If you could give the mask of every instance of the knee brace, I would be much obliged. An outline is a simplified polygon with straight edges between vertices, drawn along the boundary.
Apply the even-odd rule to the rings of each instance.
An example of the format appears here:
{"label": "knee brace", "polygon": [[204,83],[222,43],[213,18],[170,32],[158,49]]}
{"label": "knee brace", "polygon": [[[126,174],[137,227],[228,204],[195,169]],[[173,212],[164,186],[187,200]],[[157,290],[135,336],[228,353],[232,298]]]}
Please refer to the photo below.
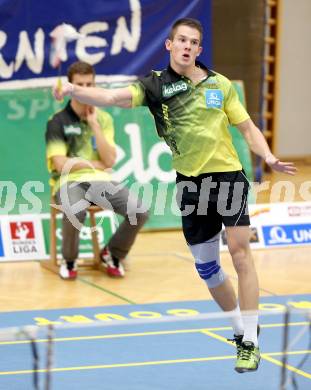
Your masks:
{"label": "knee brace", "polygon": [[226,280],[226,275],[222,269],[220,264],[219,241],[220,234],[218,234],[209,240],[199,244],[191,245],[189,247],[195,259],[195,265],[200,277],[203,279],[209,288],[214,288],[222,284]]}

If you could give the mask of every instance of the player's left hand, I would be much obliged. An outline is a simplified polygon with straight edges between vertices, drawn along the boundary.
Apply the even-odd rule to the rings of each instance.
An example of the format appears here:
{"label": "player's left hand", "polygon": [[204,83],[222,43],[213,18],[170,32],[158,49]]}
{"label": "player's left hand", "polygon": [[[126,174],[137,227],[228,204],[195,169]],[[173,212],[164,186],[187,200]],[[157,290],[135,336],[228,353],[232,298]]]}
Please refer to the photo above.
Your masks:
{"label": "player's left hand", "polygon": [[292,162],[283,162],[278,159],[273,155],[269,155],[265,160],[265,161],[273,170],[291,175],[295,175],[297,171],[297,169]]}
{"label": "player's left hand", "polygon": [[95,107],[87,105],[86,104],[85,111],[85,119],[88,123],[91,127],[92,125],[93,124],[97,124],[97,115]]}

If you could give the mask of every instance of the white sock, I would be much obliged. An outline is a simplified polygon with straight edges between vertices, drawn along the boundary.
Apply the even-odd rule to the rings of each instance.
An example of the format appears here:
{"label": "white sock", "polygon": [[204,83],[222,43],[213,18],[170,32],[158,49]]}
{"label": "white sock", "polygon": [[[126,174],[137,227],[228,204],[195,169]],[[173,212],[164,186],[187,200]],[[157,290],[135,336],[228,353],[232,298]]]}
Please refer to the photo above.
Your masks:
{"label": "white sock", "polygon": [[241,314],[239,305],[237,305],[237,307],[233,310],[231,311],[232,315],[231,319],[233,331],[235,336],[243,335],[244,333],[244,328]]}
{"label": "white sock", "polygon": [[244,326],[244,333],[243,342],[246,341],[250,341],[254,343],[255,347],[258,347],[257,329],[258,321],[258,315],[250,315],[244,314],[242,315]]}

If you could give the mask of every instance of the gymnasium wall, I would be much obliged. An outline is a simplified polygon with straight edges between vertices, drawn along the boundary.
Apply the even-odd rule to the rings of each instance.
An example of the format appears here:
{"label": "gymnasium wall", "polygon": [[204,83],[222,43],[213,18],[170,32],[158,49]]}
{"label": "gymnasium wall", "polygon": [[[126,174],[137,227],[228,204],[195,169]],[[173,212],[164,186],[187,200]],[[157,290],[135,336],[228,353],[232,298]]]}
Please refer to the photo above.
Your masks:
{"label": "gymnasium wall", "polygon": [[279,33],[280,42],[279,53],[279,61],[277,119],[276,123],[274,148],[277,155],[284,157],[311,157],[310,115],[311,93],[311,0],[282,0],[280,10],[281,19]]}
{"label": "gymnasium wall", "polygon": [[[278,22],[277,78],[275,124],[272,146],[274,153],[279,157],[284,158],[288,157],[301,158],[311,156],[310,118],[311,84],[311,74],[310,70],[311,56],[311,0],[278,0],[279,17]],[[261,99],[262,65],[264,46],[263,40],[264,34],[265,0],[242,0],[237,1],[219,0],[212,2],[212,26],[213,68],[233,79],[244,79],[248,110],[256,124],[261,126]]]}
{"label": "gymnasium wall", "polygon": [[242,0],[236,1],[222,0],[212,1],[212,35],[213,57],[213,68],[231,79],[236,79],[244,81],[247,105],[248,111],[257,125],[260,125],[261,74],[262,70],[263,45],[264,27],[264,0]]}

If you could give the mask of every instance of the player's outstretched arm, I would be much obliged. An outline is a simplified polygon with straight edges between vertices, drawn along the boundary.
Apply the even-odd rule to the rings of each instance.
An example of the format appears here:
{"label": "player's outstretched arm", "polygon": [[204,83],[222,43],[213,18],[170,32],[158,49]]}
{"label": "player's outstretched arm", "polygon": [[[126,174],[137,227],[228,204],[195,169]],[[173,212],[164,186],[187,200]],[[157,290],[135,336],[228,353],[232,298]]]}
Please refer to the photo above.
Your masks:
{"label": "player's outstretched arm", "polygon": [[263,158],[265,161],[273,170],[285,173],[290,175],[294,175],[296,173],[297,169],[292,162],[283,162],[273,155],[262,133],[256,126],[251,119],[247,119],[247,120],[237,125],[237,127],[241,132],[244,136],[251,150],[256,154]]}
{"label": "player's outstretched arm", "polygon": [[126,87],[122,88],[108,89],[96,87],[83,87],[66,82],[67,83],[63,83],[61,90],[58,86],[54,86],[52,91],[54,96],[57,100],[62,100],[65,96],[69,96],[83,103],[96,106],[118,106],[124,108],[132,108],[132,93],[130,89]]}

